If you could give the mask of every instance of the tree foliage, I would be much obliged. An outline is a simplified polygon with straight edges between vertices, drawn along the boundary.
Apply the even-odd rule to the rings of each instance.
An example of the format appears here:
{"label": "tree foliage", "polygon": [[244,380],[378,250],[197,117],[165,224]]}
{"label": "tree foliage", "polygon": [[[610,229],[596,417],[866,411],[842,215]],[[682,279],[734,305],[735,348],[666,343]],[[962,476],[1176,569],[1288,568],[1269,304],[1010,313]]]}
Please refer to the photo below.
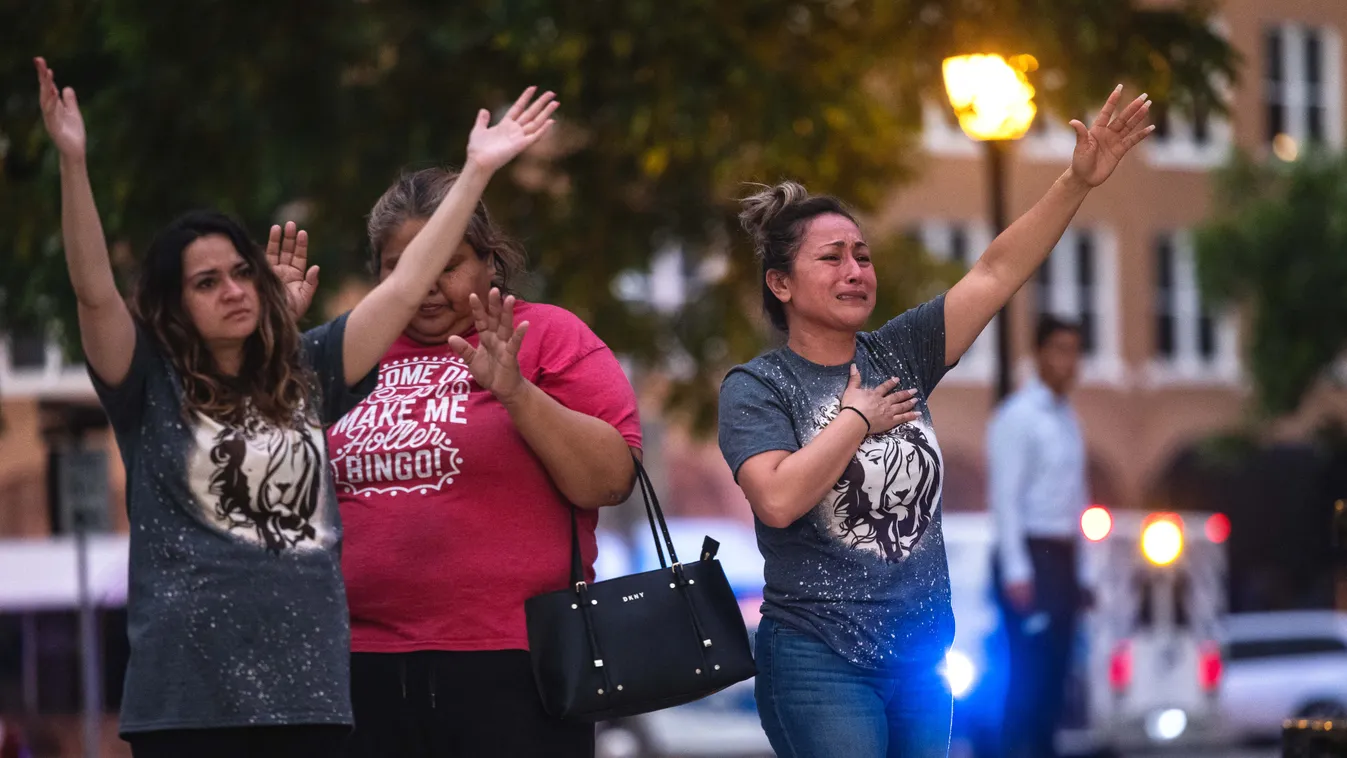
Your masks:
{"label": "tree foliage", "polygon": [[[647,365],[680,366],[672,397],[702,425],[713,418],[714,379],[728,363],[751,358],[769,336],[757,314],[758,272],[732,219],[745,182],[796,178],[817,192],[837,193],[866,213],[907,176],[923,97],[943,101],[939,63],[946,55],[984,49],[1037,55],[1040,102],[1048,112],[1072,116],[1093,109],[1118,80],[1184,104],[1218,104],[1217,87],[1235,73],[1236,55],[1207,25],[1208,8],[1191,0],[1172,10],[1148,10],[1129,0],[636,0],[560,3],[537,0],[468,0],[452,3],[381,0],[158,3],[0,0],[0,87],[6,94],[0,124],[0,247],[6,251],[0,286],[0,325],[54,327],[71,342],[74,308],[60,249],[56,156],[41,131],[30,57],[45,54],[62,84],[77,87],[90,131],[90,171],[117,263],[126,272],[155,229],[189,206],[209,205],[237,214],[261,237],[268,223],[302,212],[328,292],[341,276],[362,271],[364,214],[401,167],[458,162],[476,108],[504,104],[526,83],[558,91],[564,121],[549,149],[527,157],[490,187],[487,203],[529,249],[536,274],[534,295],[578,311],[615,348]],[[685,306],[667,314],[617,296],[611,283],[620,271],[645,271],[656,250],[681,245],[691,269],[719,272],[696,282]],[[912,246],[891,240],[882,258],[881,318],[913,303],[951,275]]]}
{"label": "tree foliage", "polygon": [[1196,235],[1199,276],[1205,293],[1218,301],[1249,306],[1248,361],[1261,410],[1272,415],[1295,411],[1308,389],[1347,348],[1347,159],[1340,155],[1311,154],[1292,164],[1258,163],[1241,153],[1217,176],[1217,216]]}

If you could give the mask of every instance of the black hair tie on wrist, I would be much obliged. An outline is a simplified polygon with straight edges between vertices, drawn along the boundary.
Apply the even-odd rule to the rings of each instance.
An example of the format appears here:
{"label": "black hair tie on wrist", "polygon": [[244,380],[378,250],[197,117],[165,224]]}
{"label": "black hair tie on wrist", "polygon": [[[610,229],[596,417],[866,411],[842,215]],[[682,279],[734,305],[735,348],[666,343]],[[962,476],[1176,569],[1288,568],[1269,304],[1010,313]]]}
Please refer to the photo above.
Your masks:
{"label": "black hair tie on wrist", "polygon": [[872,427],[870,422],[864,413],[863,413],[853,406],[844,406],[839,410],[843,411],[848,410],[855,412],[866,423],[867,429],[867,437],[871,431]]}

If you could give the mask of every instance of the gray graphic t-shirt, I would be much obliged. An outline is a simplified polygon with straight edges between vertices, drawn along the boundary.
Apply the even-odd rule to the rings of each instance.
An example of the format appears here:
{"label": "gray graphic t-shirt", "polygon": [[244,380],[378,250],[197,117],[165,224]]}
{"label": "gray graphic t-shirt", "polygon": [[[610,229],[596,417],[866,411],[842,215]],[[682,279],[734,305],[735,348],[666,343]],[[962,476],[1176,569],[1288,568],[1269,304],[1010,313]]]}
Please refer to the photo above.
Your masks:
{"label": "gray graphic t-shirt", "polygon": [[[329,476],[323,429],[316,423],[281,429],[258,420],[235,428],[202,416],[184,418],[178,374],[149,333],[139,326],[129,375],[114,389],[89,372],[113,427],[127,474],[127,505],[130,523],[128,627],[131,654],[125,681],[120,727],[122,734],[154,730],[284,724],[352,724],[349,694],[349,625],[339,560],[340,528],[337,506]],[[323,426],[337,420],[373,387],[374,372],[354,391],[344,385],[342,347],[346,316],[303,334],[301,350],[317,381],[309,400]]]}
{"label": "gray graphic t-shirt", "polygon": [[[920,420],[866,438],[842,476],[814,509],[786,528],[770,528],[755,518],[759,546],[765,560],[764,616],[818,637],[843,657],[860,666],[878,669],[888,663],[931,659],[942,654],[954,637],[947,559],[940,524],[943,461],[925,401],[947,369],[945,365],[944,295],[897,316],[875,332],[857,334],[855,361],[865,387],[873,387],[892,377],[900,378],[899,389],[917,389]],[[794,452],[810,442],[839,412],[840,400],[849,378],[850,365],[828,366],[813,364],[783,346],[730,371],[720,391],[719,438],[722,453],[737,478],[741,464],[759,453],[780,450]]]}

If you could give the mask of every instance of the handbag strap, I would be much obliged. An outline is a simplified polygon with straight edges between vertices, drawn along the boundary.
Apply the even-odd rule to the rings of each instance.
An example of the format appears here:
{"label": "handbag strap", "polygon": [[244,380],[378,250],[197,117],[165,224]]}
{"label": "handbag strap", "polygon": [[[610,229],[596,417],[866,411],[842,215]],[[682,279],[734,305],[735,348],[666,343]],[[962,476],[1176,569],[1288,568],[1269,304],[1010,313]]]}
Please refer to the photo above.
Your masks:
{"label": "handbag strap", "polygon": [[[668,568],[660,551],[660,535],[662,534],[664,546],[667,550],[669,563],[676,565],[680,563],[673,544],[664,514],[658,500],[654,485],[641,461],[633,455],[633,460],[636,470],[637,476],[642,488],[642,492],[657,552],[660,558],[662,568]],[[660,532],[656,534],[656,524]]]}
{"label": "handbag strap", "polygon": [[[632,458],[641,492],[657,555],[662,568],[669,568],[670,562],[677,567],[679,563],[665,518],[657,498],[653,484],[641,461],[633,454]],[[584,580],[584,576],[575,506],[570,504],[571,548],[571,586],[576,589]],[[668,562],[665,557],[666,548],[668,553]]]}

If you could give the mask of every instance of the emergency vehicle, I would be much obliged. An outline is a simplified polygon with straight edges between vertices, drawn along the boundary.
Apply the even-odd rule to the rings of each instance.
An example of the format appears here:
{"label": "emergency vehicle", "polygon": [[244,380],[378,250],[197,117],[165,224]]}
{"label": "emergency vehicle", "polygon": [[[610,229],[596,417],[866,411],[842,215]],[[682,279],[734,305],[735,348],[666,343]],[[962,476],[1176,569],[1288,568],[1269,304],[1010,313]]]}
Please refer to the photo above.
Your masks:
{"label": "emergency vehicle", "polygon": [[[1225,543],[1230,530],[1228,518],[1218,513],[1115,511],[1095,505],[1081,517],[1080,577],[1093,601],[1081,617],[1058,745],[1062,753],[1077,755],[1122,752],[1143,748],[1226,744],[1228,737],[1219,720],[1219,691],[1223,666],[1218,631],[1226,612],[1227,569]],[[995,534],[989,513],[944,513],[944,531],[949,560],[957,634],[945,668],[955,698],[955,738],[974,755],[996,755],[1009,665],[1000,618],[992,600],[991,565]]]}
{"label": "emergency vehicle", "polygon": [[1218,631],[1226,612],[1228,518],[1221,513],[1112,511],[1096,505],[1083,513],[1082,579],[1093,595],[1093,605],[1083,618],[1083,636],[1075,667],[1075,692],[1083,696],[1081,734],[1063,733],[1063,743],[1082,738],[1096,749],[1121,751],[1163,745],[1216,745],[1228,739],[1220,723],[1219,694],[1223,663]]}

